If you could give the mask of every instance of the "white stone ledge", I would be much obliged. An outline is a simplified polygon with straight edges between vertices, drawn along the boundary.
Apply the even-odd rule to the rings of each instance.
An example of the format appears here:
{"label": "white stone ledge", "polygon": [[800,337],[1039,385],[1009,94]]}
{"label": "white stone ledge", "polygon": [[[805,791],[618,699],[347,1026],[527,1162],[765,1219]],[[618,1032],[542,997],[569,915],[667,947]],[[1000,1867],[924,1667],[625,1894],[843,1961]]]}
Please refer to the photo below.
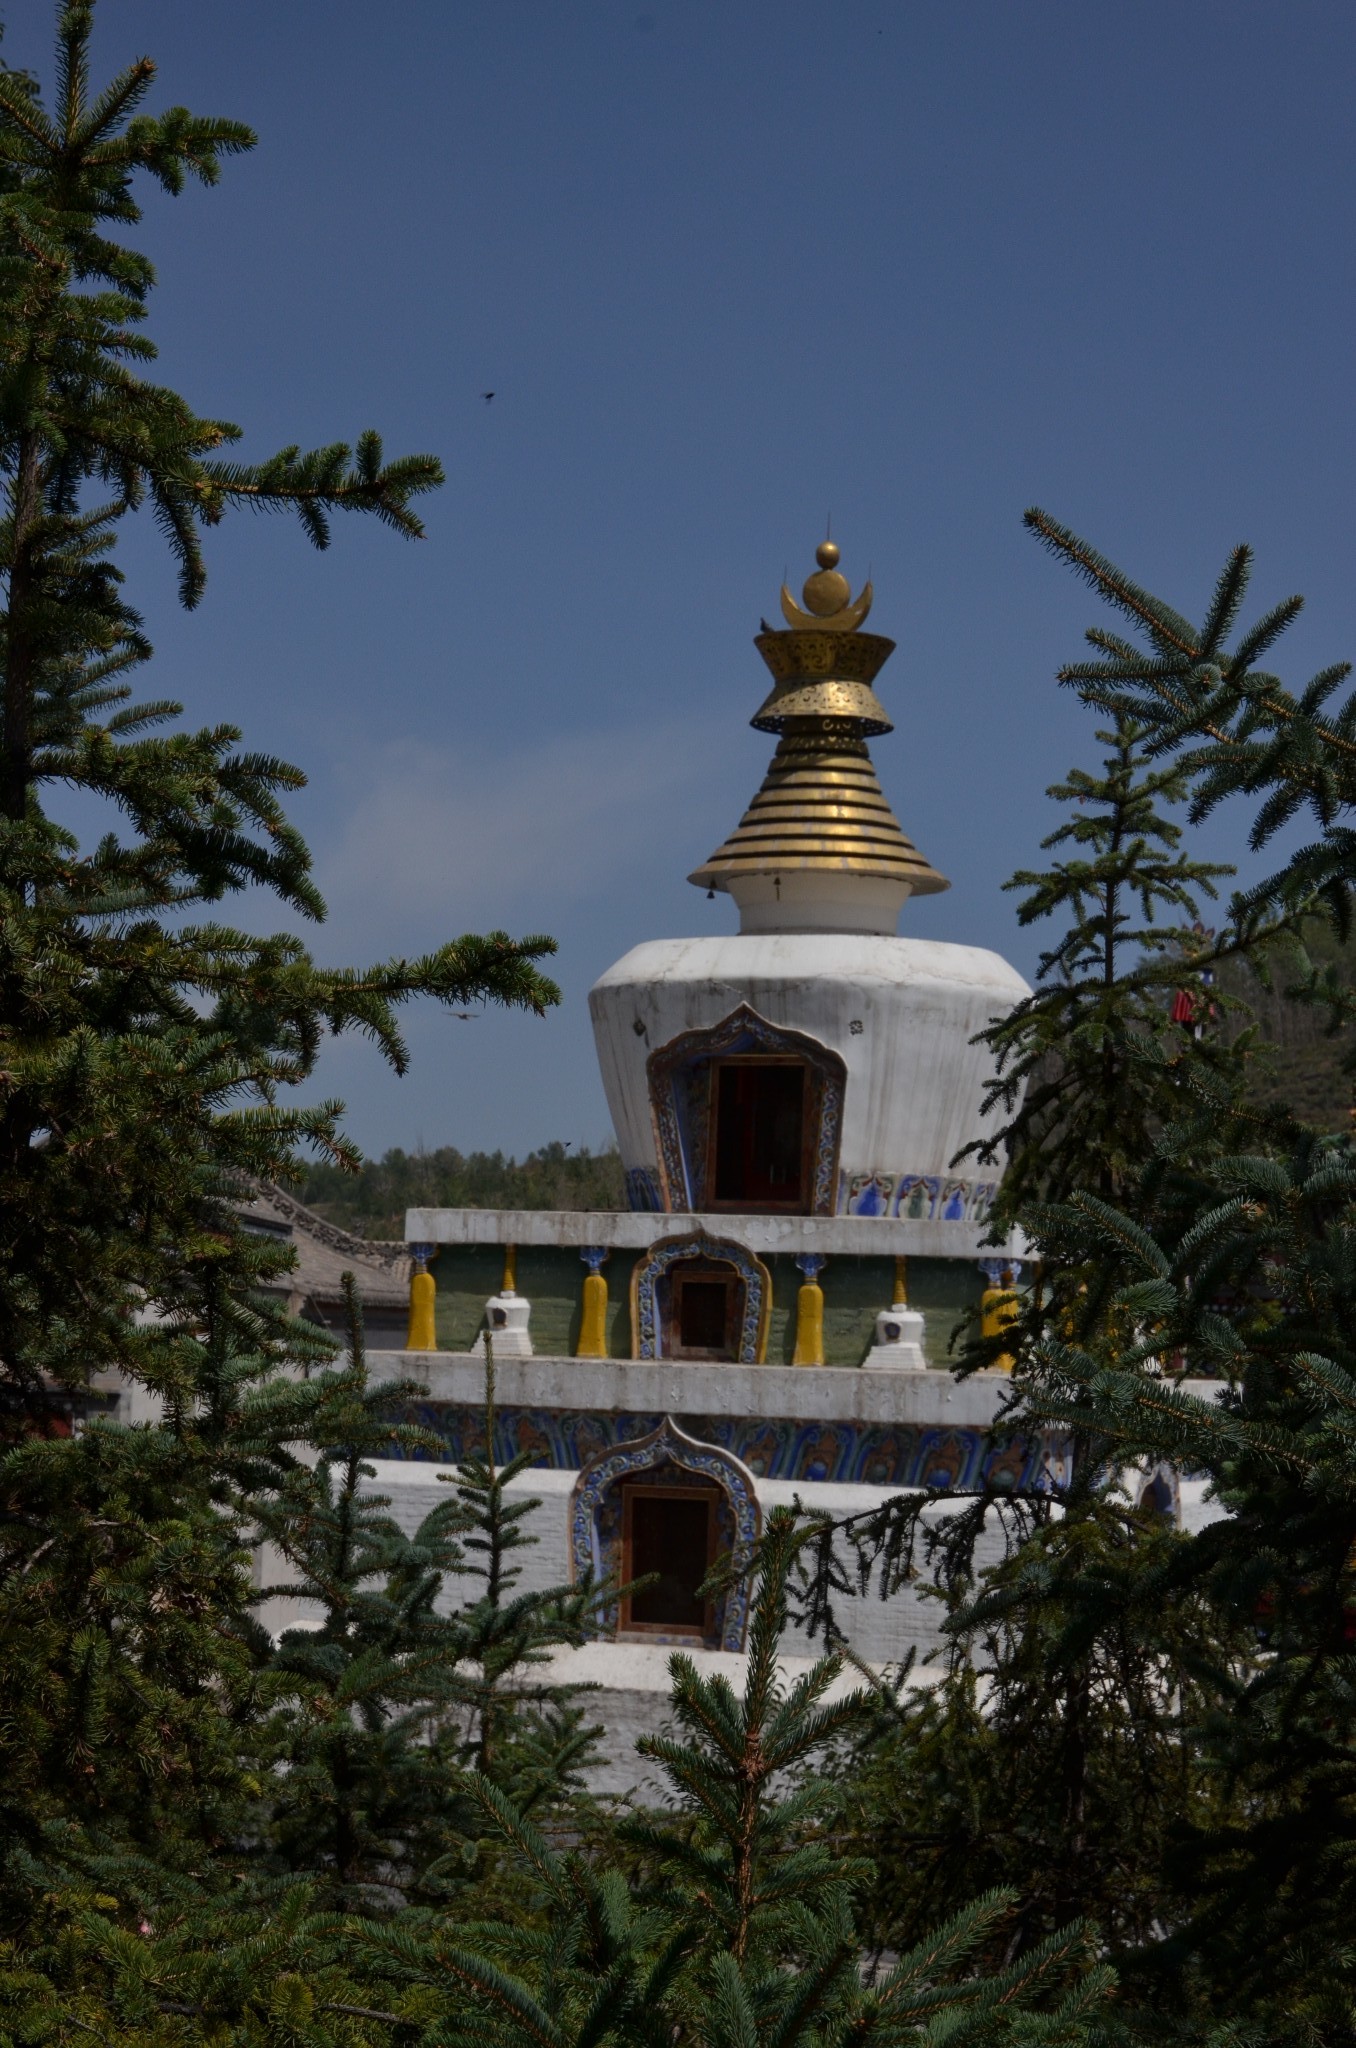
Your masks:
{"label": "white stone ledge", "polygon": [[[458,1208],[407,1210],[405,1226],[407,1242],[470,1246],[508,1244],[573,1248],[602,1245],[615,1250],[643,1250],[662,1238],[698,1232],[731,1238],[758,1255],[813,1253],[861,1257],[906,1255],[978,1260],[1003,1257],[1003,1249],[985,1243],[983,1229],[967,1223],[893,1217],[820,1216],[682,1212],[589,1212]],[[1014,1237],[1005,1248],[1010,1256],[1021,1257],[1026,1253]]]}
{"label": "white stone ledge", "polygon": [[[495,1360],[497,1405],[608,1412],[664,1413],[935,1426],[991,1426],[1011,1389],[1004,1375],[980,1373],[961,1383],[946,1371],[904,1372],[881,1369],[540,1357]],[[472,1407],[484,1402],[484,1354],[385,1352],[371,1355],[370,1364],[426,1384],[430,1400]]]}
{"label": "white stone ledge", "polygon": [[[988,1371],[960,1381],[947,1371],[900,1372],[886,1369],[573,1358],[542,1355],[526,1359],[495,1359],[496,1403],[505,1406],[608,1412],[658,1413],[933,1427],[993,1427],[1009,1400],[1012,1385],[1005,1375]],[[466,1407],[484,1404],[483,1353],[385,1351],[369,1355],[370,1369],[424,1384],[432,1401]],[[1222,1382],[1190,1379],[1176,1383],[1180,1391],[1204,1399],[1220,1399],[1225,1390]]]}
{"label": "white stone ledge", "polygon": [[[596,1687],[601,1690],[668,1696],[673,1688],[670,1664],[675,1648],[625,1641],[592,1643],[578,1648],[556,1649],[547,1654],[551,1682]],[[702,1677],[723,1676],[741,1697],[747,1677],[747,1656],[743,1653],[714,1651],[696,1645],[683,1649]],[[789,1687],[812,1670],[817,1659],[812,1655],[779,1655],[778,1663],[782,1684]],[[821,1696],[827,1704],[858,1690],[864,1681],[851,1666],[846,1666]],[[941,1671],[915,1669],[908,1682],[908,1691],[937,1685]]]}

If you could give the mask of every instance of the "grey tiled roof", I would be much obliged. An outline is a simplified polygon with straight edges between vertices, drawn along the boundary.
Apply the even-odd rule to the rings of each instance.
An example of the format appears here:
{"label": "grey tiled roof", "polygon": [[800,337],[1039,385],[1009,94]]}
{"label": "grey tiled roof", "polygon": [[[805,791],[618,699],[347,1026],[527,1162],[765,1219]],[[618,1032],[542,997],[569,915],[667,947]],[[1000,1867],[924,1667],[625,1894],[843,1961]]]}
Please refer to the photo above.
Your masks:
{"label": "grey tiled roof", "polygon": [[403,1308],[408,1304],[410,1261],[406,1245],[400,1242],[362,1240],[325,1221],[278,1186],[263,1183],[252,1201],[241,1204],[241,1215],[247,1224],[291,1244],[297,1256],[294,1269],[275,1283],[280,1292],[300,1293],[319,1304],[337,1303],[341,1298],[343,1272],[353,1271],[363,1303],[368,1307]]}

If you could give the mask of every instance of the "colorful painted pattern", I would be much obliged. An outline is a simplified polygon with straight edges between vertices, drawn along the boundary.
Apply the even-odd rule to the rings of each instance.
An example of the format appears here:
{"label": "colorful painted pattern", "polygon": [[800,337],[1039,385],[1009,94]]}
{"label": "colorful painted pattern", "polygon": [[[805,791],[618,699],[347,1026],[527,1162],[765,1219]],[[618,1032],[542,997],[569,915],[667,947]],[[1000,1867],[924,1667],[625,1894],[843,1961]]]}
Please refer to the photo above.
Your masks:
{"label": "colorful painted pattern", "polygon": [[662,1193],[657,1175],[652,1169],[645,1167],[633,1167],[626,1170],[625,1187],[628,1206],[632,1212],[647,1213],[663,1212],[664,1206]]}
{"label": "colorful painted pattern", "polygon": [[657,1242],[637,1263],[632,1280],[633,1326],[637,1358],[654,1360],[662,1355],[662,1309],[658,1294],[662,1282],[674,1264],[693,1259],[732,1265],[745,1285],[738,1362],[762,1363],[771,1299],[770,1273],[760,1260],[733,1241],[694,1234]]}
{"label": "colorful painted pattern", "polygon": [[[570,1502],[571,1570],[576,1583],[585,1579],[618,1581],[622,1574],[622,1488],[624,1483],[666,1484],[690,1475],[714,1482],[718,1495],[717,1539],[721,1549],[730,1552],[739,1576],[714,1603],[714,1627],[710,1646],[736,1652],[743,1648],[748,1616],[749,1588],[747,1567],[759,1534],[761,1512],[749,1472],[725,1451],[687,1435],[667,1416],[651,1432],[597,1457],[581,1471]],[[601,1633],[616,1634],[619,1608],[614,1604],[601,1615]],[[659,1644],[691,1642],[691,1637],[646,1632],[646,1641]]]}
{"label": "colorful painted pattern", "polygon": [[966,1222],[977,1225],[986,1221],[996,1191],[997,1181],[975,1181],[962,1177],[874,1171],[840,1176],[838,1209],[841,1214],[906,1218],[910,1220]]}
{"label": "colorful painted pattern", "polygon": [[[836,1214],[889,1217],[923,1221],[959,1221],[980,1225],[986,1221],[998,1186],[996,1180],[975,1181],[965,1177],[876,1171],[839,1175]],[[627,1170],[625,1183],[629,1208],[635,1212],[658,1213],[666,1208],[658,1176],[651,1168],[637,1167]],[[676,1123],[660,1119],[660,1131],[668,1147],[665,1157],[670,1186],[687,1189],[686,1169]],[[815,1172],[817,1193],[826,1171],[832,1180],[831,1151],[836,1149],[838,1132],[821,1129]]]}
{"label": "colorful painted pattern", "polygon": [[[983,1487],[1061,1489],[1070,1478],[1068,1439],[1055,1431],[1021,1437],[976,1428],[895,1426],[688,1415],[681,1420],[689,1437],[734,1457],[757,1478],[970,1491]],[[504,1463],[526,1450],[536,1463],[557,1470],[580,1470],[608,1451],[650,1437],[664,1422],[660,1415],[507,1407],[496,1412],[495,1459]],[[453,1464],[485,1453],[483,1413],[479,1409],[423,1402],[413,1408],[413,1420],[442,1439],[443,1453],[415,1452],[418,1459]]]}

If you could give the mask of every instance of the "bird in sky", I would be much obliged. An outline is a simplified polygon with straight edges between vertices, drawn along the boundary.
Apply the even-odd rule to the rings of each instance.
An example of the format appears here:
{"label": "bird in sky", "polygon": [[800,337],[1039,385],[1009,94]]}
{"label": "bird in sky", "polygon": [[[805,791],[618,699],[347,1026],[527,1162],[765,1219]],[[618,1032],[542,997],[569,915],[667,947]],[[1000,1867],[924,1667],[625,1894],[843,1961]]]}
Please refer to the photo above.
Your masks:
{"label": "bird in sky", "polygon": [[488,390],[481,394],[483,400],[488,404],[493,400],[496,394],[494,390]]}

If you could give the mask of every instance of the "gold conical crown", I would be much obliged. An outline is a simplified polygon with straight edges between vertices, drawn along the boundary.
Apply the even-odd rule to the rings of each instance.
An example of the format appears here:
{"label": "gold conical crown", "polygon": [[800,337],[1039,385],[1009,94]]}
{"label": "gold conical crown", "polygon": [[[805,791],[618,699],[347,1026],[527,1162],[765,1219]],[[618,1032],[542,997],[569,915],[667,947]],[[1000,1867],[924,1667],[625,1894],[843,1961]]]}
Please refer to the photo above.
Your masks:
{"label": "gold conical crown", "polygon": [[933,893],[950,886],[905,836],[878,783],[865,740],[894,729],[872,686],[896,643],[859,630],[874,596],[869,581],[855,602],[846,578],[838,570],[839,551],[831,541],[817,549],[818,570],[804,583],[802,610],[783,585],[780,606],[791,630],[775,631],[764,622],[755,643],[775,682],[751,723],[781,736],[770,770],[736,830],[689,879],[700,887],[726,890],[739,878],[810,871],[845,873],[899,882],[911,894]]}

